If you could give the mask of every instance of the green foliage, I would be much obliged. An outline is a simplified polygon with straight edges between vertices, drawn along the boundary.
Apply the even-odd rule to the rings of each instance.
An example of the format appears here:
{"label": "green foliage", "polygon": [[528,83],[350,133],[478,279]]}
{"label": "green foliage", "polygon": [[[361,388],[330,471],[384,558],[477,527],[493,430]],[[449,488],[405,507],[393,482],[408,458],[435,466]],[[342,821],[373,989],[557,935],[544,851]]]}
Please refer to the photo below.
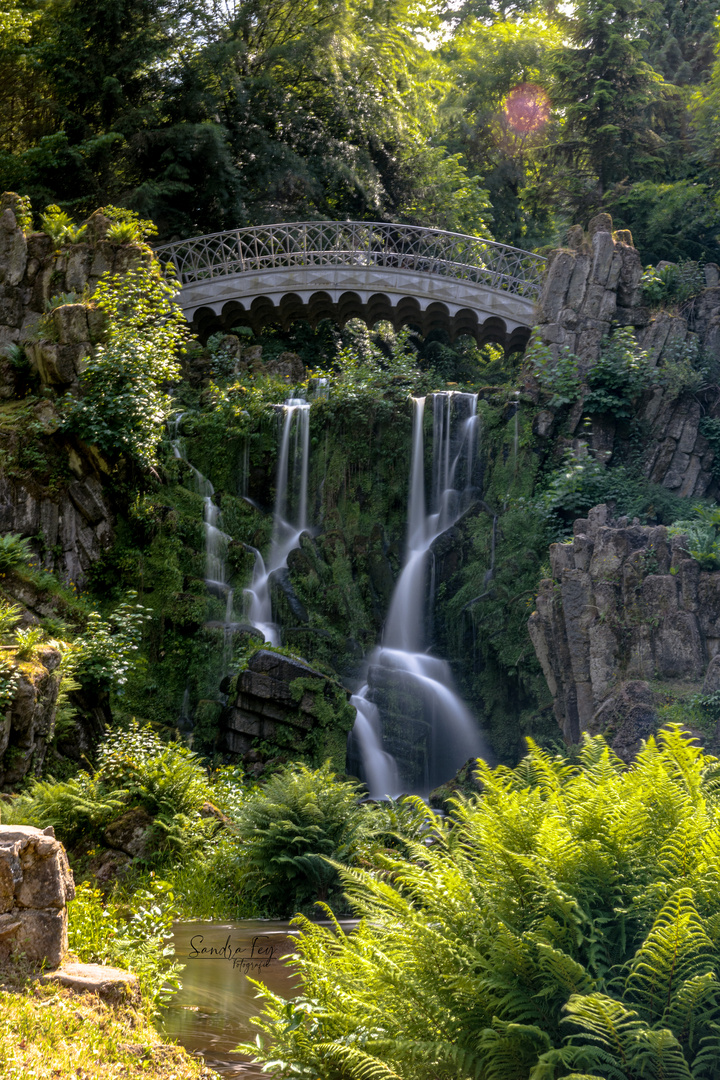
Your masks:
{"label": "green foliage", "polygon": [[135,602],[136,593],[132,590],[127,593],[126,599],[119,603],[105,621],[96,610],[88,613],[85,630],[74,639],[75,663],[76,670],[86,679],[104,688],[113,688],[120,693],[127,682],[129,673],[141,660],[138,654],[143,631],[143,624],[150,618],[149,609]]}
{"label": "green foliage", "polygon": [[636,246],[644,259],[657,263],[668,259],[681,265],[684,260],[717,260],[720,255],[717,238],[720,214],[711,184],[698,182],[695,176],[691,178],[678,178],[666,183],[647,178],[632,184],[620,181],[605,196],[602,207],[612,214],[615,227],[630,229]]}
{"label": "green foliage", "polygon": [[16,626],[23,614],[23,610],[21,606],[2,599],[0,602],[0,637],[6,638]]}
{"label": "green foliage", "polygon": [[428,1076],[504,1080],[602,1077],[606,1080],[640,1080],[647,1077],[714,1077],[720,1048],[717,927],[720,914],[717,760],[703,754],[681,730],[671,727],[648,741],[631,766],[624,765],[599,737],[585,740],[578,760],[572,765],[533,746],[517,768],[478,766],[483,795],[454,803],[448,824],[437,820],[423,842],[409,844],[408,854],[378,854],[373,870],[343,870],[341,875],[360,925],[350,935],[300,919],[295,962],[302,984],[299,996],[288,1002],[265,990],[265,1015],[257,1022],[272,1042],[245,1046],[276,1075],[314,1075],[336,1080],[348,1075],[426,1080]]}
{"label": "green foliage", "polygon": [[41,215],[41,222],[42,230],[52,238],[57,248],[67,244],[73,244],[78,243],[85,239],[87,229],[85,225],[79,226],[75,225],[71,216],[54,203],[46,207],[45,213]]}
{"label": "green foliage", "polygon": [[78,302],[78,294],[73,292],[62,292],[50,297],[45,304],[45,312],[49,313],[62,306]]}
{"label": "green foliage", "polygon": [[714,455],[711,471],[716,478],[720,476],[720,419],[704,416],[700,419],[699,431],[702,436],[706,438]]}
{"label": "green foliage", "polygon": [[168,1004],[181,985],[180,976],[183,966],[173,960],[172,927],[178,911],[174,892],[167,882],[152,877],[146,889],[136,889],[127,904],[104,898],[102,892],[85,883],[76,886],[76,898],[68,904],[68,940],[70,950],[84,963],[110,964],[130,971],[138,976],[144,1004],[151,1014]]}
{"label": "green foliage", "polygon": [[657,305],[669,301],[681,303],[700,293],[705,287],[703,266],[696,261],[684,260],[677,263],[670,263],[660,268],[651,265],[646,267],[642,277],[643,295],[646,302],[651,305]]}
{"label": "green foliage", "polygon": [[163,743],[151,730],[132,723],[129,729],[109,732],[98,748],[98,768],[91,773],[83,772],[65,781],[33,780],[26,792],[15,799],[4,817],[18,823],[52,825],[68,847],[80,841],[98,840],[107,826],[133,807],[141,807],[154,817],[145,863],[167,864],[187,857],[203,848],[217,829],[216,819],[200,817],[199,810],[212,796],[205,769],[199,758],[186,747],[174,742]]}
{"label": "green foliage", "polygon": [[20,660],[30,660],[34,655],[37,649],[45,640],[45,632],[42,627],[36,626],[31,626],[24,629],[18,630],[15,635],[16,653],[16,658]]}
{"label": "green foliage", "polygon": [[0,572],[7,572],[28,563],[33,557],[33,552],[28,539],[17,534],[7,533],[0,537]]}
{"label": "green foliage", "polygon": [[317,369],[312,372],[313,377],[325,377],[328,381],[328,393],[331,398],[342,398],[346,400],[356,400],[370,393],[377,394],[390,389],[400,394],[418,393],[430,387],[433,379],[419,369],[412,332],[406,328],[396,333],[388,323],[382,327],[382,339],[378,343],[365,324],[358,320],[354,320],[348,326],[346,340],[339,350],[332,370]]}
{"label": "green foliage", "polygon": [[550,473],[533,501],[534,508],[540,511],[562,535],[568,523],[589,510],[592,506],[607,502],[614,503],[616,514],[669,525],[683,517],[688,509],[688,500],[681,498],[659,485],[650,483],[632,467],[621,465],[606,467],[589,453],[586,445],[581,443],[578,449],[566,450],[561,468]]}
{"label": "green foliage", "polygon": [[566,111],[559,148],[566,152],[578,169],[577,190],[589,171],[602,193],[610,184],[626,179],[644,179],[642,166],[649,171],[662,161],[662,149],[653,137],[650,116],[660,100],[662,79],[642,58],[642,43],[638,32],[644,21],[640,0],[621,0],[611,5],[605,0],[579,0],[568,26],[570,42],[557,49],[552,61],[558,88],[557,106]]}
{"label": "green foliage", "polygon": [[121,454],[127,455],[147,470],[157,462],[157,451],[171,403],[165,387],[180,375],[176,354],[187,335],[187,326],[181,311],[172,300],[178,285],[162,276],[156,263],[153,267],[140,267],[123,274],[101,279],[93,296],[95,305],[106,317],[107,327],[103,343],[97,346],[81,376],[82,395],[65,397],[67,427],[115,459]]}
{"label": "green foliage", "polygon": [[111,224],[106,234],[106,239],[111,243],[123,244],[132,243],[144,243],[152,237],[157,235],[157,227],[152,220],[143,219],[133,210],[126,208],[108,205],[100,208],[100,213],[111,220]]}
{"label": "green foliage", "polygon": [[580,389],[580,381],[578,359],[569,349],[563,348],[555,358],[549,347],[535,341],[526,352],[525,361],[540,385],[551,397],[548,403],[551,408],[557,408],[573,403],[577,400]]}
{"label": "green foliage", "polygon": [[109,789],[116,787],[127,790],[131,801],[142,804],[151,814],[171,816],[178,815],[191,816],[212,796],[205,769],[197,755],[188,748],[175,742],[165,743],[150,729],[133,722],[128,730],[109,733],[98,750],[98,772]]}
{"label": "green foliage", "polygon": [[20,672],[14,665],[12,660],[4,655],[0,655],[0,709],[6,710],[12,703],[15,697],[19,684],[21,676]]}
{"label": "green foliage", "polygon": [[247,884],[267,911],[275,915],[287,915],[316,901],[337,904],[341,902],[337,867],[328,859],[350,863],[370,822],[358,807],[360,787],[355,781],[339,780],[327,762],[319,769],[313,770],[301,765],[285,765],[261,788],[250,794],[239,807],[235,819]]}
{"label": "green foliage", "polygon": [[3,808],[4,823],[31,824],[43,828],[51,825],[67,847],[71,846],[83,836],[95,836],[127,808],[127,792],[117,787],[109,789],[103,782],[102,776],[81,771],[78,775],[64,781],[57,781],[52,778],[44,780],[33,780],[26,792],[16,797],[9,806]]}
{"label": "green foliage", "polygon": [[618,419],[628,419],[634,415],[634,404],[637,398],[653,379],[653,371],[648,362],[647,354],[638,344],[631,328],[621,328],[603,342],[599,359],[590,369],[587,376],[589,390],[584,399],[584,407],[590,415],[607,413]]}
{"label": "green foliage", "polygon": [[720,566],[720,509],[706,506],[698,506],[693,509],[697,517],[692,519],[676,521],[672,527],[671,532],[675,534],[684,534],[687,538],[688,553],[698,562],[703,570],[717,570]]}

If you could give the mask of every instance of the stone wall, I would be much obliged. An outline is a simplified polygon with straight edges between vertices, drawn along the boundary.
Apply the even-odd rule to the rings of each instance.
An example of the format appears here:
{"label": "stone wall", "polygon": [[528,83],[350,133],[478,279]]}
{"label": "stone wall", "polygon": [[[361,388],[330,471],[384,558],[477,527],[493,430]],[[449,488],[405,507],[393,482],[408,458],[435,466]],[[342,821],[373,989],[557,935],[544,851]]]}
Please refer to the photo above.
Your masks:
{"label": "stone wall", "polygon": [[[693,300],[678,308],[652,310],[642,303],[642,262],[628,231],[613,231],[610,215],[600,214],[591,220],[586,233],[579,225],[569,229],[565,245],[551,254],[538,308],[535,338],[557,353],[566,348],[578,356],[585,374],[600,356],[601,340],[617,327],[631,327],[654,368],[673,355],[684,342],[695,341],[706,354],[720,359],[720,269],[712,263],[705,266],[706,289]],[[638,405],[638,419],[646,430],[646,447],[642,467],[647,478],[685,497],[717,496],[720,491],[711,471],[715,455],[699,431],[701,416],[720,417],[720,403],[715,392],[679,395],[658,385],[647,392]],[[594,418],[588,445],[608,462],[613,454],[617,426],[610,417]],[[570,415],[570,430],[573,435],[583,414],[581,401]]]}
{"label": "stone wall", "polygon": [[42,831],[33,826],[0,826],[0,963],[22,958],[30,964],[57,968],[62,962],[68,948],[66,903],[75,897],[73,878],[63,846],[56,840],[52,828]]}
{"label": "stone wall", "polygon": [[681,684],[700,692],[709,669],[714,672],[715,656],[720,664],[720,573],[701,571],[699,564],[686,553],[684,536],[669,537],[665,526],[642,526],[623,519],[613,520],[606,505],[591,509],[588,518],[575,521],[573,542],[550,545],[551,578],[541,581],[536,608],[529,620],[529,633],[553,698],[555,714],[567,742],[578,742],[582,733],[604,730],[609,716],[619,710],[618,694],[625,695],[624,713],[642,702],[648,735],[655,720],[647,684],[657,681]]}

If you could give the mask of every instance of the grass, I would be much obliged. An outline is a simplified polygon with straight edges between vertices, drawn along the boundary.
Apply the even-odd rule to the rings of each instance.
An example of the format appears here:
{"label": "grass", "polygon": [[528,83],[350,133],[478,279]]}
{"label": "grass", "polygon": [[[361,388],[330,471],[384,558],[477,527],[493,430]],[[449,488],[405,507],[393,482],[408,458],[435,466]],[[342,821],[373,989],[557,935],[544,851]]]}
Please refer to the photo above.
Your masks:
{"label": "grass", "polygon": [[164,1043],[145,1017],[134,1009],[107,1006],[92,994],[78,995],[63,988],[29,984],[24,988],[0,989],[0,1076],[6,1080],[95,1080],[100,1077],[127,1080],[195,1080],[216,1078],[217,1074],[192,1058],[180,1046]]}

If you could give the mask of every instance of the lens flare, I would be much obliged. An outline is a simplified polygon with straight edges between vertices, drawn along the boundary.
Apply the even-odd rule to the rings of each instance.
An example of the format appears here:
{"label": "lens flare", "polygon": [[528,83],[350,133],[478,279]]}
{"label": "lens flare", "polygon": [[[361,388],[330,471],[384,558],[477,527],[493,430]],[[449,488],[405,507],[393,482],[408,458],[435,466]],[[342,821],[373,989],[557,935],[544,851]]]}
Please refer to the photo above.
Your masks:
{"label": "lens flare", "polygon": [[541,87],[530,83],[524,83],[512,89],[504,101],[504,110],[507,126],[519,135],[526,135],[539,131],[548,121],[551,109],[551,104],[547,94]]}

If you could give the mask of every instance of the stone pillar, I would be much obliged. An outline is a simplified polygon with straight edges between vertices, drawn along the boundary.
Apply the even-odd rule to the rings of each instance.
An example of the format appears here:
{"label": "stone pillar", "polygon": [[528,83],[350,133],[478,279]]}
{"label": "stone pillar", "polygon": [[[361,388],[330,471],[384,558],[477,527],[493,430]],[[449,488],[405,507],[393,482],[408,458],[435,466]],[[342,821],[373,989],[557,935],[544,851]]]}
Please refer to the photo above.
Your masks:
{"label": "stone pillar", "polygon": [[68,947],[66,902],[75,897],[74,882],[63,845],[55,839],[52,828],[44,830],[27,826],[0,825],[0,964],[23,959],[33,965],[56,969],[61,963]]}

